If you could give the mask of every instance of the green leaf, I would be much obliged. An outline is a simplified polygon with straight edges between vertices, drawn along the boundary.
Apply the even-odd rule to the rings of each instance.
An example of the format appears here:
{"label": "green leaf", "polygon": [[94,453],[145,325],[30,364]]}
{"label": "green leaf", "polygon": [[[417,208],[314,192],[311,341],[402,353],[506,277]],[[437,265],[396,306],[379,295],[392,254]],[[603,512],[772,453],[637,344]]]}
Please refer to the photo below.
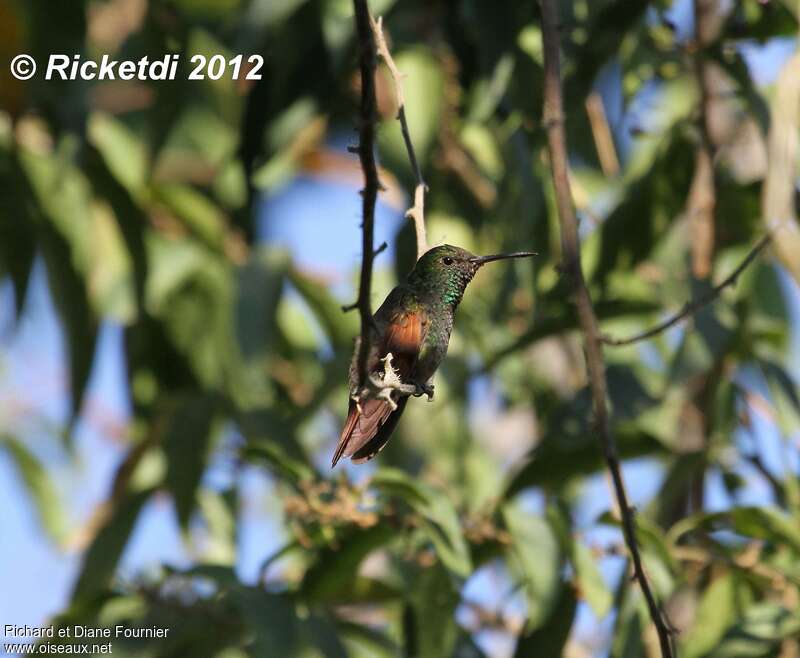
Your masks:
{"label": "green leaf", "polygon": [[352,658],[400,658],[401,654],[398,646],[383,633],[368,626],[356,623],[340,622],[338,626],[339,630]]}
{"label": "green leaf", "polygon": [[[605,466],[597,435],[589,428],[590,404],[588,393],[585,389],[569,403],[564,404],[550,424],[546,434],[530,454],[528,459],[512,474],[504,495],[507,500],[528,487],[537,486],[560,488],[572,478],[593,473]],[[614,432],[621,460],[664,452],[664,448],[657,440],[633,427],[620,427]]]}
{"label": "green leaf", "polygon": [[703,593],[693,625],[681,641],[683,649],[680,654],[686,658],[698,658],[705,655],[717,646],[728,628],[735,622],[737,616],[736,593],[736,582],[734,574],[729,572],[714,580]]}
{"label": "green leaf", "polygon": [[643,640],[643,630],[650,622],[649,618],[645,621],[647,612],[643,612],[643,597],[629,579],[621,578],[616,597],[618,612],[614,626],[612,646],[610,654],[616,658],[639,658],[647,654]]}
{"label": "green leaf", "polygon": [[800,553],[800,529],[795,520],[780,509],[768,506],[758,507],[738,507],[724,512],[708,513],[699,513],[678,522],[669,530],[668,537],[673,544],[685,533],[700,529],[706,531],[729,530],[744,536],[768,541],[778,546],[788,544],[796,553]]}
{"label": "green leaf", "polygon": [[[443,102],[444,77],[436,57],[426,48],[418,46],[393,53],[397,67],[405,76],[403,83],[405,99],[405,110],[410,132],[418,158],[424,162],[433,147],[439,127],[439,119]],[[392,118],[387,126],[379,132],[379,144],[392,161],[407,167],[407,158],[404,144],[398,122]]]}
{"label": "green leaf", "polygon": [[57,541],[64,537],[65,528],[65,518],[59,495],[55,488],[46,468],[38,458],[26,448],[22,442],[10,436],[0,434],[0,448],[4,448],[12,460],[35,506],[40,522],[51,538]]}
{"label": "green leaf", "polygon": [[251,461],[265,461],[271,470],[279,477],[295,485],[302,481],[312,479],[315,473],[314,469],[302,461],[287,454],[282,445],[263,440],[248,444],[243,451],[243,456]]}
{"label": "green leaf", "polygon": [[272,351],[273,343],[276,337],[276,325],[277,319],[275,311],[282,297],[288,261],[285,253],[274,249],[254,251],[247,263],[237,269],[236,301],[235,306],[237,339],[244,358],[250,363],[254,363],[259,369],[263,368],[265,359]]}
{"label": "green leaf", "polygon": [[154,492],[152,488],[132,494],[125,498],[114,508],[111,516],[99,530],[85,554],[82,567],[75,584],[72,595],[73,600],[91,601],[109,587],[121,556],[126,546],[142,508]]}
{"label": "green leaf", "polygon": [[131,198],[139,202],[143,201],[148,174],[147,156],[143,145],[134,132],[122,122],[106,113],[96,112],[89,117],[88,132],[89,141],[101,155],[108,169],[121,186],[127,191]]}
{"label": "green leaf", "polygon": [[224,254],[226,245],[226,221],[221,209],[214,204],[209,198],[187,185],[173,184],[160,184],[153,192],[155,199],[161,203],[179,219],[193,235],[209,248],[220,254]]}
{"label": "green leaf", "polygon": [[48,227],[42,227],[40,234],[40,242],[47,271],[48,284],[66,335],[70,373],[70,389],[72,401],[72,420],[76,418],[81,408],[85,390],[90,374],[98,333],[97,322],[90,307],[87,292],[81,275],[73,268],[69,253],[69,247],[57,232]]}
{"label": "green leaf", "polygon": [[303,297],[324,329],[334,348],[344,349],[352,345],[352,337],[358,333],[358,316],[354,313],[343,313],[340,304],[320,281],[316,280],[294,267],[289,270],[289,280]]}
{"label": "green leaf", "polygon": [[276,594],[272,594],[256,588],[233,586],[230,591],[231,596],[249,630],[246,646],[250,655],[261,656],[288,656],[297,655],[301,641],[296,613],[288,597]]}
{"label": "green leaf", "polygon": [[595,558],[588,547],[579,540],[574,540],[572,548],[572,562],[582,597],[587,601],[597,617],[601,619],[605,617],[611,609],[613,598],[601,574]]}
{"label": "green leaf", "polygon": [[450,574],[438,563],[430,567],[412,570],[407,583],[409,594],[409,602],[403,614],[404,655],[419,658],[430,656],[451,656],[457,640],[459,632],[455,617],[455,612],[460,598]]}
{"label": "green leaf", "polygon": [[508,504],[503,507],[503,517],[513,542],[508,550],[508,566],[523,586],[528,602],[528,614],[526,628],[529,632],[539,627],[546,621],[557,602],[560,591],[560,577],[562,558],[558,540],[552,527],[544,518],[524,512],[514,505]]}
{"label": "green leaf", "polygon": [[212,433],[212,424],[218,408],[218,399],[214,395],[199,393],[177,401],[169,413],[164,438],[164,447],[167,459],[166,485],[174,497],[179,522],[183,530],[187,528],[196,503],[196,496],[208,457]]}
{"label": "green leaf", "polygon": [[205,562],[223,565],[232,565],[236,562],[237,530],[237,520],[238,502],[236,489],[231,489],[223,493],[218,492],[208,488],[200,488],[196,493],[198,507],[201,513],[208,535],[203,543],[202,554]]}
{"label": "green leaf", "polygon": [[422,517],[424,530],[433,544],[437,554],[447,568],[462,577],[468,576],[472,568],[469,550],[463,535],[458,515],[450,500],[445,494],[414,480],[401,471],[393,469],[381,469],[375,474],[370,482],[371,486],[388,495],[397,497],[403,500]]}
{"label": "green leaf", "polygon": [[[689,489],[690,483],[695,482],[698,475],[703,473],[708,465],[708,456],[705,450],[681,455],[666,465],[666,475],[657,495],[648,504],[644,513],[657,522],[665,525],[671,522],[674,517],[676,507],[685,499],[686,493]],[[637,519],[642,517],[638,514]]]}
{"label": "green leaf", "polygon": [[234,272],[227,261],[215,258],[206,250],[191,241],[169,241],[160,236],[151,235],[147,245],[150,266],[146,299],[148,310],[161,321],[172,343],[191,365],[194,374],[205,389],[221,390],[242,407],[252,405],[262,397],[262,392],[244,377],[241,353],[236,341],[234,322],[234,304],[235,286]]}
{"label": "green leaf", "polygon": [[14,289],[15,312],[18,316],[23,307],[36,248],[35,235],[35,219],[30,207],[29,190],[21,173],[17,161],[4,150],[0,154],[0,237],[0,282],[6,276],[10,276]]}
{"label": "green leaf", "polygon": [[800,615],[795,607],[789,608],[771,602],[755,603],[748,607],[714,650],[713,658],[744,658],[768,656],[778,656],[783,639],[792,639],[796,641],[800,634]]}
{"label": "green leaf", "polygon": [[573,625],[577,604],[577,600],[574,589],[569,585],[565,585],[560,591],[557,603],[553,609],[548,622],[530,633],[521,635],[517,643],[514,658],[528,658],[532,656],[562,656]]}
{"label": "green leaf", "polygon": [[91,235],[89,222],[90,213],[85,179],[74,167],[53,157],[48,157],[22,152],[19,156],[19,165],[25,176],[22,185],[24,194],[30,198],[37,217],[37,234],[46,266],[51,294],[63,324],[67,339],[69,359],[72,402],[72,423],[80,410],[92,363],[97,335],[97,322],[90,305],[88,287],[84,277],[88,276],[87,236]]}
{"label": "green leaf", "polygon": [[381,524],[368,528],[354,528],[347,534],[336,538],[335,544],[320,551],[315,561],[305,574],[300,589],[302,595],[312,602],[349,602],[352,596],[357,594],[354,586],[358,569],[364,558],[373,551],[383,546],[394,538],[395,532],[387,524]]}

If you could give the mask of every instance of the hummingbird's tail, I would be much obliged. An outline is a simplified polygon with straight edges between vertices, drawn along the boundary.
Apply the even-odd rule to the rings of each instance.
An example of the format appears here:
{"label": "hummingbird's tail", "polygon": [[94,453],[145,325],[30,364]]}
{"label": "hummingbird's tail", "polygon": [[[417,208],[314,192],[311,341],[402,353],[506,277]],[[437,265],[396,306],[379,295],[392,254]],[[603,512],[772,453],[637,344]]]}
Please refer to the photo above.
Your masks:
{"label": "hummingbird's tail", "polygon": [[343,457],[350,457],[354,463],[362,463],[371,459],[382,449],[392,434],[407,403],[409,397],[403,396],[397,402],[397,408],[393,410],[390,404],[383,400],[373,399],[367,400],[359,406],[351,399],[348,416],[332,459],[332,468]]}

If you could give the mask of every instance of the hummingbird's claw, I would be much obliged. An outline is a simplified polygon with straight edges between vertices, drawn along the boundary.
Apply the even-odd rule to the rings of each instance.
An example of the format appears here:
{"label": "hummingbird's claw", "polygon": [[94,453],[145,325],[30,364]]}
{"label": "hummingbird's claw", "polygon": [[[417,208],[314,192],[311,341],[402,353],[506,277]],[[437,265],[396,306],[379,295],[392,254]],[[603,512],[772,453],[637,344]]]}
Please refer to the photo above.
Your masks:
{"label": "hummingbird's claw", "polygon": [[414,394],[415,397],[420,397],[425,394],[428,398],[428,401],[432,401],[434,397],[434,386],[431,384],[422,384],[415,382],[417,390]]}

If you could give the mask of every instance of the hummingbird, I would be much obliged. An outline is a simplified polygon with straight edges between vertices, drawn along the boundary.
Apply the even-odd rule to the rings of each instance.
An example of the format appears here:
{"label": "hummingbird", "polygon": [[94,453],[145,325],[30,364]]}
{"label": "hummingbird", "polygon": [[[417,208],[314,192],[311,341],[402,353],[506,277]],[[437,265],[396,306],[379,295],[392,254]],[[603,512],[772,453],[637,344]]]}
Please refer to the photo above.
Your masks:
{"label": "hummingbird", "polygon": [[[433,396],[432,378],[446,354],[457,308],[469,283],[484,264],[499,260],[534,256],[533,251],[477,256],[462,248],[445,244],[431,249],[422,255],[404,282],[393,289],[373,316],[372,340],[367,363],[368,373],[379,376],[385,367],[382,363],[388,354],[392,355],[391,363],[402,383],[417,386],[416,396],[427,395],[430,400]],[[357,342],[350,370],[350,400],[348,414],[332,459],[333,468],[342,457],[349,457],[353,463],[362,463],[371,459],[383,448],[396,427],[410,396],[390,389],[391,401],[382,397],[365,397],[359,390],[357,359],[359,347]]]}

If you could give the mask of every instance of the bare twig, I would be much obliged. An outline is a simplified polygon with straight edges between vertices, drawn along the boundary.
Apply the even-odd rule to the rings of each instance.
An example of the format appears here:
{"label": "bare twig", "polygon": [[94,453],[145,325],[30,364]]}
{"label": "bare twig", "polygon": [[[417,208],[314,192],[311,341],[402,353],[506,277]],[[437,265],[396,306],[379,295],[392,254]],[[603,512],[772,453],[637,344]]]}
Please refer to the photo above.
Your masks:
{"label": "bare twig", "polygon": [[687,202],[686,211],[691,239],[692,272],[697,279],[707,279],[711,272],[713,258],[715,226],[716,189],[714,179],[713,148],[704,140],[695,151],[695,167]]}
{"label": "bare twig", "polygon": [[796,281],[800,282],[800,260],[797,255],[800,251],[800,228],[798,224],[795,200],[796,189],[795,176],[797,157],[800,146],[798,134],[798,117],[800,113],[800,49],[785,63],[775,86],[775,92],[771,105],[768,145],[768,168],[762,191],[762,214],[767,227],[775,235],[774,252]]}
{"label": "bare twig", "polygon": [[416,181],[413,206],[406,213],[406,218],[413,220],[415,225],[418,260],[428,249],[424,213],[424,195],[427,189],[412,142],[405,111],[405,100],[402,82],[404,75],[397,68],[387,44],[383,30],[382,16],[375,20],[370,15],[370,23],[380,57],[384,60],[393,80],[398,107],[397,118],[400,124],[402,134],[409,159]]}
{"label": "bare twig", "polygon": [[374,254],[374,214],[380,183],[374,154],[375,138],[376,106],[375,72],[376,68],[376,47],[373,34],[367,0],[353,0],[354,6],[356,30],[359,49],[359,64],[361,83],[361,96],[359,120],[359,136],[358,153],[365,180],[362,196],[363,219],[362,224],[362,263],[357,304],[361,320],[361,337],[358,354],[357,369],[359,385],[363,385],[367,378],[367,363],[370,350],[373,321],[370,297]]}
{"label": "bare twig", "polygon": [[615,177],[619,172],[619,163],[613,138],[606,115],[602,98],[598,92],[592,92],[586,97],[585,105],[600,164],[604,175],[608,177]]}
{"label": "bare twig", "polygon": [[562,92],[560,75],[558,18],[556,0],[541,0],[544,61],[544,122],[546,127],[556,202],[561,229],[564,270],[571,280],[576,309],[584,336],[587,369],[593,403],[595,425],[613,483],[614,492],[622,517],[623,534],[633,565],[634,575],[640,586],[658,635],[661,653],[664,658],[672,658],[673,654],[669,629],[645,575],[635,533],[634,515],[628,501],[614,438],[611,432],[607,402],[607,381],[597,320],[581,267],[578,228],[568,175],[566,139],[564,125]]}
{"label": "bare twig", "polygon": [[406,213],[406,218],[414,220],[417,248],[417,259],[421,258],[423,254],[428,251],[424,213],[424,198],[426,187],[424,183],[418,183],[415,189],[413,206]]}
{"label": "bare twig", "polygon": [[694,0],[693,6],[695,23],[695,45],[693,58],[694,70],[700,96],[698,125],[700,136],[695,155],[695,167],[686,209],[691,237],[692,269],[694,276],[700,279],[707,279],[711,272],[715,240],[715,217],[717,201],[714,167],[717,143],[713,136],[720,132],[712,129],[713,117],[720,114],[720,91],[723,84],[723,74],[709,58],[705,51],[718,37],[723,24],[724,11],[719,0]]}
{"label": "bare twig", "polygon": [[734,285],[741,274],[754,260],[761,251],[771,241],[771,237],[768,233],[758,241],[732,273],[716,286],[703,296],[693,301],[687,302],[679,312],[648,330],[626,338],[618,339],[604,335],[600,335],[600,341],[606,345],[615,346],[628,345],[651,338],[691,316],[715,300],[726,287]]}

